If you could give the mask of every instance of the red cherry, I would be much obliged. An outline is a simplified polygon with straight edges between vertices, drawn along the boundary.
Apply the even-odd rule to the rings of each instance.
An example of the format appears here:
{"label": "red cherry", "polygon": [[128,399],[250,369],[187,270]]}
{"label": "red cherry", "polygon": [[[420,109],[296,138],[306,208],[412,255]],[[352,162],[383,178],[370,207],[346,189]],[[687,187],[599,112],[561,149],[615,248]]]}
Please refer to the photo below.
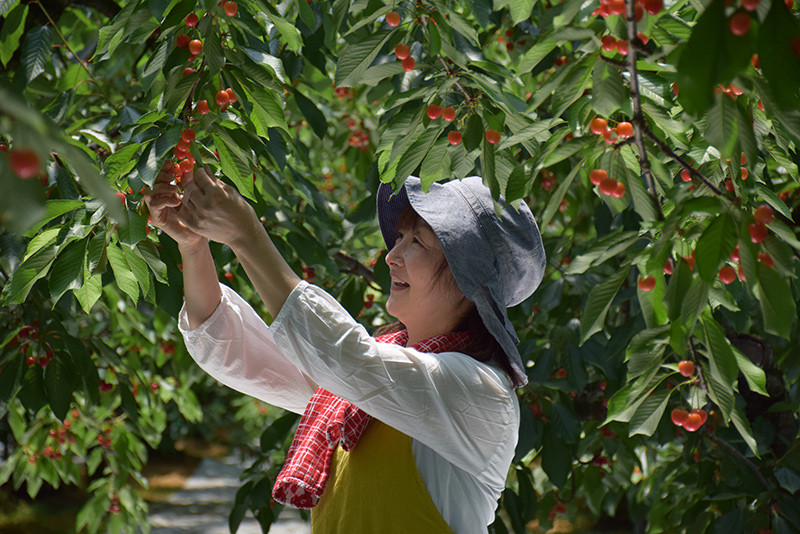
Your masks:
{"label": "red cherry", "polygon": [[462,138],[462,133],[457,131],[451,131],[450,133],[449,131],[447,138],[448,138],[448,142],[452,145],[457,145],[461,142]]}
{"label": "red cherry", "polygon": [[615,190],[613,191],[611,195],[615,198],[619,199],[625,196],[626,189],[624,183],[618,181],[616,184]]}
{"label": "red cherry", "polygon": [[621,15],[625,12],[626,8],[624,0],[610,0],[608,3],[608,9],[611,15]]}
{"label": "red cherry", "polygon": [[618,53],[624,56],[627,56],[629,52],[629,45],[627,40],[621,40],[623,39],[617,41],[617,49]]}
{"label": "red cherry", "polygon": [[747,179],[749,175],[749,171],[744,167],[741,167],[741,178],[742,180],[746,180]]}
{"label": "red cherry", "polygon": [[224,276],[228,281],[232,281],[233,277],[234,279],[234,274],[231,272],[226,272],[225,274],[224,272]]}
{"label": "red cherry", "polygon": [[8,146],[6,143],[0,143],[0,152],[4,152],[6,153],[9,151]]}
{"label": "red cherry", "polygon": [[196,69],[188,67],[184,69],[182,76],[184,77],[192,73],[197,72]]}
{"label": "red cherry", "polygon": [[176,38],[176,46],[179,48],[183,49],[188,48],[190,40],[189,36],[185,34],[179,34]]}
{"label": "red cherry", "polygon": [[220,106],[226,106],[229,102],[229,96],[226,90],[221,90],[216,93],[215,99],[216,103]]}
{"label": "red cherry", "polygon": [[414,70],[415,65],[415,61],[413,57],[407,57],[401,61],[402,68],[407,72]]}
{"label": "red cherry", "polygon": [[685,424],[689,414],[686,410],[676,408],[672,410],[671,415],[671,419],[673,423],[677,426],[682,426]]}
{"label": "red cherry", "polygon": [[617,41],[615,37],[611,35],[606,35],[601,38],[602,49],[608,52],[612,52],[616,49]]}
{"label": "red cherry", "polygon": [[408,45],[400,43],[395,48],[395,54],[398,60],[403,60],[409,57],[410,53],[410,48]]}
{"label": "red cherry", "polygon": [[607,128],[607,124],[606,120],[598,117],[595,117],[591,122],[590,127],[591,131],[597,135],[603,135]]}
{"label": "red cherry", "polygon": [[691,182],[692,180],[690,171],[687,169],[682,169],[680,174],[681,178],[684,182]]}
{"label": "red cherry", "polygon": [[703,418],[695,409],[689,413],[683,426],[686,430],[690,432],[694,432],[702,426],[703,422]]}
{"label": "red cherry", "polygon": [[117,192],[116,194],[121,204],[121,205],[125,206],[126,205],[126,201],[127,199],[125,193],[121,192]]}
{"label": "red cherry", "polygon": [[442,109],[442,116],[444,120],[449,122],[455,119],[455,117],[456,113],[454,108],[449,106]]}
{"label": "red cherry", "polygon": [[602,180],[608,176],[606,171],[602,169],[595,169],[590,172],[590,180],[593,185],[599,186]]}
{"label": "red cherry", "polygon": [[736,273],[733,267],[729,265],[724,265],[720,270],[718,274],[721,282],[726,285],[732,283],[736,278]]}
{"label": "red cherry", "polygon": [[619,137],[627,139],[633,136],[633,125],[628,122],[622,122],[617,125],[616,131]]}
{"label": "red cherry", "polygon": [[195,27],[198,23],[199,20],[197,15],[193,13],[192,13],[188,15],[187,15],[184,21],[187,27]]}
{"label": "red cherry", "polygon": [[640,277],[638,280],[638,288],[644,292],[649,292],[654,289],[656,284],[656,280],[654,276],[647,276],[645,277]]}
{"label": "red cherry", "polygon": [[800,35],[795,35],[792,39],[790,43],[790,47],[792,52],[796,57],[800,57]]}
{"label": "red cherry", "polygon": [[649,39],[645,34],[641,32],[637,32],[637,36],[642,43],[643,45],[647,45],[649,41]]}
{"label": "red cherry", "polygon": [[33,150],[25,148],[12,149],[9,155],[9,163],[12,171],[21,178],[26,179],[34,178],[41,171],[41,164],[38,154]]}
{"label": "red cherry", "polygon": [[754,216],[754,220],[758,223],[764,225],[771,223],[774,217],[774,213],[772,208],[766,204],[761,204],[755,211]]}
{"label": "red cherry", "polygon": [[739,11],[733,14],[729,20],[730,32],[737,36],[743,36],[749,32],[751,24],[751,18],[747,13]]}
{"label": "red cherry", "polygon": [[758,260],[768,267],[772,268],[773,266],[774,268],[774,262],[772,258],[769,253],[764,252],[758,254]]}
{"label": "red cherry", "polygon": [[197,39],[189,41],[188,47],[191,54],[195,56],[200,54],[203,48],[203,44],[201,40]]}
{"label": "red cherry", "polygon": [[750,11],[755,11],[759,6],[761,2],[761,0],[742,0],[742,6],[745,10]]}
{"label": "red cherry", "polygon": [[228,17],[233,17],[237,14],[238,10],[238,5],[232,1],[228,1],[223,4],[223,8],[225,12]]}
{"label": "red cherry", "polygon": [[499,131],[492,129],[488,129],[485,133],[486,140],[491,144],[495,144],[500,141],[501,135]]}
{"label": "red cherry", "polygon": [[181,135],[181,139],[187,143],[190,143],[194,141],[196,136],[195,131],[191,128],[187,128],[183,130]]}
{"label": "red cherry", "polygon": [[429,119],[433,120],[438,119],[442,112],[442,107],[433,104],[428,106],[427,111],[427,115]]}
{"label": "red cherry", "polygon": [[665,264],[663,268],[663,273],[666,275],[672,275],[673,273],[673,267],[672,260],[668,259]]}
{"label": "red cherry", "polygon": [[683,360],[678,363],[678,369],[680,374],[685,377],[689,377],[693,375],[695,371],[695,366],[693,362],[689,360]]}
{"label": "red cherry", "polygon": [[663,8],[663,0],[644,0],[644,8],[648,14],[655,15],[661,12]]}
{"label": "red cherry", "polygon": [[234,103],[238,101],[238,99],[235,94],[232,88],[228,88],[224,91],[228,94],[228,99],[229,103]]}
{"label": "red cherry", "polygon": [[197,102],[196,108],[198,112],[202,115],[208,114],[210,112],[207,100],[202,100]]}
{"label": "red cherry", "polygon": [[392,11],[386,14],[385,19],[387,24],[391,27],[397,27],[400,23],[401,19],[399,13]]}
{"label": "red cherry", "polygon": [[732,261],[737,262],[740,260],[739,244],[736,244],[736,245],[730,257]]}
{"label": "red cherry", "polygon": [[193,170],[194,165],[190,160],[186,159],[182,161],[179,164],[183,174],[189,173],[189,172]]}
{"label": "red cherry", "polygon": [[607,177],[602,179],[599,185],[600,193],[609,196],[613,195],[616,191],[617,186],[617,182],[614,178]]}
{"label": "red cherry", "polygon": [[31,367],[37,364],[37,358],[33,356],[29,356],[26,361],[28,366]]}
{"label": "red cherry", "polygon": [[751,242],[756,244],[762,242],[766,237],[768,233],[766,226],[762,224],[756,223],[752,223],[748,225],[748,230],[751,238]]}

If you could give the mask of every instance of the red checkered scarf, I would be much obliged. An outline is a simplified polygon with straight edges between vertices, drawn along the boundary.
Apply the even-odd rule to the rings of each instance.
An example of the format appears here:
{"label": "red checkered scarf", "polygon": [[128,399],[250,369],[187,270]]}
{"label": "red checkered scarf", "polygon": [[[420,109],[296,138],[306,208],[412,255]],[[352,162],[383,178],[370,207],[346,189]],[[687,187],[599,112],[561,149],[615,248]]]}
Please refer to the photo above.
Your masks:
{"label": "red checkered scarf", "polygon": [[[298,426],[283,467],[277,477],[273,490],[273,496],[276,501],[297,508],[312,508],[318,503],[328,479],[333,454],[339,443],[345,451],[353,450],[372,417],[351,403],[319,387],[315,392],[308,404]],[[435,353],[462,349],[469,341],[469,334],[465,332],[455,332],[435,336],[410,346],[420,352]],[[408,339],[407,331],[402,331],[377,337],[377,342],[405,345]]]}

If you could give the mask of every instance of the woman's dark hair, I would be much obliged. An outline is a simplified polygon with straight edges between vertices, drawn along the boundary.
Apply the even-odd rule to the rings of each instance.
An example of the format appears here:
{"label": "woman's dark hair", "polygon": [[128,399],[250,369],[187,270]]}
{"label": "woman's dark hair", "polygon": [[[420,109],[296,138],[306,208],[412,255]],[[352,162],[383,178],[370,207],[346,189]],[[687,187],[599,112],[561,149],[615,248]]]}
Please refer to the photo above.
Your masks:
{"label": "woman's dark hair", "polygon": [[[466,331],[470,333],[470,342],[460,351],[483,363],[494,364],[504,370],[510,378],[515,374],[507,356],[501,346],[488,330],[482,320],[474,304],[467,314],[453,331],[457,332]],[[420,221],[427,224],[409,205],[402,211],[395,228],[395,232],[414,227]],[[405,325],[399,321],[377,328],[373,335],[378,336],[397,332],[406,329]],[[435,286],[449,270],[449,266],[444,255],[440,264],[437,268],[435,276],[431,287]],[[459,289],[454,279],[451,275],[448,279],[455,285],[454,289]]]}

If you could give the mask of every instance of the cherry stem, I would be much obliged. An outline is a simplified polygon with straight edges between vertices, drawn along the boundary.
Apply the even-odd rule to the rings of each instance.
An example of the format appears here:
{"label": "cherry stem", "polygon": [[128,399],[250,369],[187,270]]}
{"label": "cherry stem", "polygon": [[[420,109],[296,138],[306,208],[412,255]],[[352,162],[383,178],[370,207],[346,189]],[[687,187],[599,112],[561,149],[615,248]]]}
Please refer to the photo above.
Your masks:
{"label": "cherry stem", "polygon": [[[656,191],[649,160],[644,142],[642,129],[646,127],[646,122],[643,115],[641,105],[641,98],[639,90],[638,73],[636,62],[637,53],[636,46],[630,46],[627,58],[627,69],[629,73],[630,90],[633,107],[634,138],[638,151],[638,158],[642,174],[657,212],[659,220],[663,221],[664,217]],[[637,35],[635,15],[635,0],[626,0],[628,42],[637,39]]]}
{"label": "cherry stem", "polygon": [[187,120],[192,108],[192,103],[194,99],[194,95],[202,74],[202,72],[206,65],[206,59],[204,55],[200,66],[197,71],[197,76],[193,84],[188,97],[183,107],[182,113]]}
{"label": "cherry stem", "polygon": [[85,70],[92,81],[98,88],[102,97],[109,103],[115,114],[117,112],[117,108],[106,93],[104,92],[103,87],[88,68],[85,62],[80,59],[76,53],[72,49],[64,36],[45,8],[39,0],[36,0],[36,3],[40,8],[50,23],[63,41],[65,46],[81,66]]}
{"label": "cherry stem", "polygon": [[[465,90],[463,86],[456,80],[454,84],[461,92],[465,96],[466,104],[471,105],[473,100],[469,93]],[[448,76],[454,76],[453,72],[448,66],[446,62],[439,53],[437,56],[442,64]]]}

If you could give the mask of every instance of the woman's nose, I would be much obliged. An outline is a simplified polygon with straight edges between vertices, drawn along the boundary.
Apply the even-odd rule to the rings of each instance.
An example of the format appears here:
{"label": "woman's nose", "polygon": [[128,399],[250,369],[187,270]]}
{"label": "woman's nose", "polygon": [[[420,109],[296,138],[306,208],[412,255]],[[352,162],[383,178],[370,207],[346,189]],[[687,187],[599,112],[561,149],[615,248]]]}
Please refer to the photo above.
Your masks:
{"label": "woman's nose", "polygon": [[390,266],[397,265],[402,262],[402,258],[400,241],[399,237],[392,248],[387,254],[385,258],[386,263]]}

